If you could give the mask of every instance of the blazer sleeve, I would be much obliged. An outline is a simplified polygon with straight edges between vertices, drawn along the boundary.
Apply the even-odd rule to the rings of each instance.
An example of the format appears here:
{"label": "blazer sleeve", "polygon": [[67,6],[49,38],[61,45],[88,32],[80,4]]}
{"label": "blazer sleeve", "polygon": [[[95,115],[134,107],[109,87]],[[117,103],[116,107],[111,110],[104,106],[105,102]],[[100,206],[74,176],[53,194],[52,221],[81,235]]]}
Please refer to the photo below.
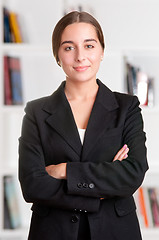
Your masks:
{"label": "blazer sleeve", "polygon": [[138,98],[134,96],[135,97],[131,97],[131,103],[128,108],[126,116],[124,119],[123,142],[127,144],[130,150],[128,156],[128,158],[122,161],[108,161],[99,162],[98,159],[94,160],[91,162],[69,162],[67,165],[67,183],[68,193],[77,195],[95,197],[101,197],[108,198],[116,196],[125,197],[132,195],[137,189],[141,184],[144,178],[145,173],[148,168],[145,143],[146,139],[145,134],[143,131],[143,122],[141,114],[141,110],[139,107],[139,103]]}
{"label": "blazer sleeve", "polygon": [[46,172],[45,167],[45,161],[42,146],[40,140],[40,134],[33,114],[29,103],[25,109],[26,113],[23,120],[21,137],[19,139],[19,178],[24,199],[28,202],[48,205],[57,208],[71,210],[75,209],[86,210],[89,212],[97,212],[100,204],[100,199],[89,197],[72,195],[67,193],[66,180],[59,180],[52,177]]}

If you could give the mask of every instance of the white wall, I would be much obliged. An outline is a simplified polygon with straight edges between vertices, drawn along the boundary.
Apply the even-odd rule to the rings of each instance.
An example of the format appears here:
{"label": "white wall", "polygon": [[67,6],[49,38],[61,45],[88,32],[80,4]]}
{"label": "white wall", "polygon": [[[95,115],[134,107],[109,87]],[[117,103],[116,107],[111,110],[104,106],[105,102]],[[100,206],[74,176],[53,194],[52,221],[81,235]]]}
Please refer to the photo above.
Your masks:
{"label": "white wall", "polygon": [[98,19],[102,25],[105,36],[106,43],[108,48],[113,47],[126,47],[126,46],[130,47],[135,46],[150,47],[159,46],[159,1],[157,0],[95,0],[89,1],[83,0],[82,3],[91,2],[89,3],[95,10],[95,15]]}

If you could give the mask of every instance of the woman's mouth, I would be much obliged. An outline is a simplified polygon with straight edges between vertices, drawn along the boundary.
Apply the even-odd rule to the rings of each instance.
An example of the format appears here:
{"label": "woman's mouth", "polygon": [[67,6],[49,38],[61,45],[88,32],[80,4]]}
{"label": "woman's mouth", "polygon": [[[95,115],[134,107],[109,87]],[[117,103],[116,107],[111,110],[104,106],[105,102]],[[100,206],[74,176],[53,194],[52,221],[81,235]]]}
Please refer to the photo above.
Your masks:
{"label": "woman's mouth", "polygon": [[81,72],[85,71],[90,67],[88,66],[77,66],[79,67],[74,67],[74,68],[77,72]]}

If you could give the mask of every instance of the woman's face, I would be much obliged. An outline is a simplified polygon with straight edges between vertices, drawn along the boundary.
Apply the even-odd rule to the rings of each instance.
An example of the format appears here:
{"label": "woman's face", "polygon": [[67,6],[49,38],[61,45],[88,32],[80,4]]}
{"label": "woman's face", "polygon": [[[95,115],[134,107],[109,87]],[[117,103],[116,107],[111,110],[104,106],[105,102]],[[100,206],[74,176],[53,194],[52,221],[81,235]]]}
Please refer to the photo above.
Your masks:
{"label": "woman's face", "polygon": [[74,23],[67,26],[64,30],[61,37],[61,43],[58,54],[60,64],[64,71],[66,75],[66,80],[75,81],[80,81],[96,80],[96,75],[98,71],[101,61],[103,57],[103,49],[99,41],[95,28],[91,24],[87,23]]}

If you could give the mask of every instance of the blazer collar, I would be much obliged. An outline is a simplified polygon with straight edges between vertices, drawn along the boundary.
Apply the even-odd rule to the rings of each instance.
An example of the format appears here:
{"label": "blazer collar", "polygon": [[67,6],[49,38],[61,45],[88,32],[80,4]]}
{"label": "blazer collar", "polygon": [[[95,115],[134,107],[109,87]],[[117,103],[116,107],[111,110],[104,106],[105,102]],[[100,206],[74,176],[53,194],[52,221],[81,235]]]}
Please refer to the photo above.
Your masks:
{"label": "blazer collar", "polygon": [[96,98],[91,114],[86,131],[83,146],[83,148],[81,143],[78,131],[73,115],[70,105],[64,93],[65,81],[61,83],[58,89],[48,98],[43,107],[43,110],[49,113],[49,117],[45,121],[60,134],[64,139],[83,160],[84,160],[89,152],[104,132],[105,126],[109,126],[110,117],[109,119],[109,113],[119,107],[113,92],[108,88],[99,80],[97,78],[97,83],[99,86],[98,92]]}

